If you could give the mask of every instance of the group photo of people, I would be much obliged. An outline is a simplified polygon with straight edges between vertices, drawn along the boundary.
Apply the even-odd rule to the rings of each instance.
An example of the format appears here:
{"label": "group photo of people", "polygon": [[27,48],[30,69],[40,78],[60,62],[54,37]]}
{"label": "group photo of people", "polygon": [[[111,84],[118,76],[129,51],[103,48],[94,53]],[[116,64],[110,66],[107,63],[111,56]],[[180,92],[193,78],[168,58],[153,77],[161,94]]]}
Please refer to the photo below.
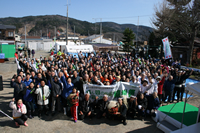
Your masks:
{"label": "group photo of people", "polygon": [[[103,118],[121,122],[123,125],[127,125],[127,119],[133,120],[135,119],[139,119],[143,121],[147,117],[155,117],[157,109],[161,106],[167,105],[171,103],[183,101],[186,80],[193,72],[193,70],[182,70],[181,67],[180,61],[171,59],[165,59],[164,57],[161,59],[137,57],[136,55],[114,53],[110,52],[84,53],[80,52],[75,56],[69,54],[61,55],[61,52],[55,55],[52,53],[47,57],[34,58],[35,51],[30,58],[31,51],[27,56],[15,56],[17,68],[16,73],[11,80],[11,86],[13,89],[14,94],[9,106],[13,111],[13,118],[17,127],[21,125],[28,126],[27,120],[36,117],[42,118],[45,114],[48,117],[52,117],[60,113],[71,118],[72,121],[76,123],[80,120],[97,118],[98,120]],[[132,84],[137,84],[139,87],[139,92],[135,95],[131,95],[129,98],[120,96],[115,100],[109,100],[107,94],[104,94],[102,98],[96,96],[95,99],[91,99],[91,94],[83,89],[84,84],[92,84],[102,86],[106,86],[118,84],[120,82],[126,82]]]}

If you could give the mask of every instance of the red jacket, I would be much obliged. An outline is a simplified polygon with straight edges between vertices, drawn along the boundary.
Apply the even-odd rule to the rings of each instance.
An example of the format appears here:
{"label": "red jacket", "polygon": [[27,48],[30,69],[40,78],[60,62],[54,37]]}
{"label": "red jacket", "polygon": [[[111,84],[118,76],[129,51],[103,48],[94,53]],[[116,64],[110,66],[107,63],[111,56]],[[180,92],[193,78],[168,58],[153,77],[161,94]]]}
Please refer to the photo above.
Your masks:
{"label": "red jacket", "polygon": [[158,83],[158,94],[162,94],[163,86],[165,81],[165,77],[163,76],[162,80]]}

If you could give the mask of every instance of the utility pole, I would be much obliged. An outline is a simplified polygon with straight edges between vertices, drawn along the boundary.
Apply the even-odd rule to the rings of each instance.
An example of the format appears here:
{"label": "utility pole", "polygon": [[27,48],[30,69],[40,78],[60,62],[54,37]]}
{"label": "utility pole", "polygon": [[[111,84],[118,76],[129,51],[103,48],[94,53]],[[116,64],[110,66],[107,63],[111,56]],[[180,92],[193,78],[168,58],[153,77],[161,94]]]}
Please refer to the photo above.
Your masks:
{"label": "utility pole", "polygon": [[25,47],[26,45],[26,24],[25,26]]}
{"label": "utility pole", "polygon": [[75,24],[74,26],[74,43],[75,41]]}
{"label": "utility pole", "polygon": [[96,37],[96,18],[92,18],[95,20],[95,39]]}
{"label": "utility pole", "polygon": [[66,45],[68,45],[68,0],[67,1],[67,18],[66,31]]}
{"label": "utility pole", "polygon": [[115,34],[114,32],[113,42],[115,42]]}
{"label": "utility pole", "polygon": [[56,26],[54,26],[55,38],[56,41]]}
{"label": "utility pole", "polygon": [[48,28],[47,30],[47,40],[48,38]]}
{"label": "utility pole", "polygon": [[100,18],[100,43],[102,43],[101,34],[102,36],[102,18]]}
{"label": "utility pole", "polygon": [[138,38],[138,34],[139,22],[139,15],[138,18],[137,30],[136,43],[136,49],[137,47],[138,43],[137,45]]}
{"label": "utility pole", "polygon": [[42,30],[40,30],[41,36],[42,38]]}

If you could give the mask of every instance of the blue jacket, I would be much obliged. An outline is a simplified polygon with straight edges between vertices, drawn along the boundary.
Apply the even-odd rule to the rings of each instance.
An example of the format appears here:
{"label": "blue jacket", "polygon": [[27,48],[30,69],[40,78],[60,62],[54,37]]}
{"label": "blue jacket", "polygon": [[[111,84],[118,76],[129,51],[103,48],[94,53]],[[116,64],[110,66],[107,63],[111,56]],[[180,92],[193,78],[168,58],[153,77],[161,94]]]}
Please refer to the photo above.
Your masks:
{"label": "blue jacket", "polygon": [[72,82],[71,85],[67,83],[65,77],[63,76],[61,77],[61,81],[63,84],[63,88],[62,97],[66,99],[70,94],[71,92],[72,94],[72,90],[74,86],[74,85]]}
{"label": "blue jacket", "polygon": [[152,109],[156,109],[157,110],[160,106],[160,102],[157,96],[154,100],[153,94],[152,96],[151,94],[148,99],[148,109],[151,110]]}
{"label": "blue jacket", "polygon": [[165,92],[172,92],[174,90],[176,79],[177,81],[177,77],[174,77],[174,79],[170,81],[169,80],[169,79],[165,81],[163,88]]}
{"label": "blue jacket", "polygon": [[32,102],[33,100],[33,96],[34,92],[31,93],[32,90],[28,89],[26,89],[24,93],[23,100],[24,98],[24,101],[28,102]]}
{"label": "blue jacket", "polygon": [[29,86],[32,81],[32,79],[29,79],[28,82],[26,78],[24,81],[23,81],[26,86]]}

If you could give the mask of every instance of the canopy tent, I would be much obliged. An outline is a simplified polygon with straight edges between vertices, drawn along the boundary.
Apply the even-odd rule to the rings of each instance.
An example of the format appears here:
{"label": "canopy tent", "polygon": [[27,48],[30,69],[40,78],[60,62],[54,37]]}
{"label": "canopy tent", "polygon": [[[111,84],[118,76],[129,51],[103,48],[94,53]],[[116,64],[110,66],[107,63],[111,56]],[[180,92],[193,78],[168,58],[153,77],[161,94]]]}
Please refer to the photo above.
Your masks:
{"label": "canopy tent", "polygon": [[83,53],[87,53],[94,52],[93,46],[91,45],[67,45],[66,48],[66,52],[69,53],[79,53],[81,51]]}
{"label": "canopy tent", "polygon": [[[61,51],[62,52],[66,52],[66,42],[56,42],[54,46],[55,46],[55,50],[57,53],[60,49]],[[68,46],[72,46],[70,45],[74,46],[76,44],[73,42],[68,41]]]}

